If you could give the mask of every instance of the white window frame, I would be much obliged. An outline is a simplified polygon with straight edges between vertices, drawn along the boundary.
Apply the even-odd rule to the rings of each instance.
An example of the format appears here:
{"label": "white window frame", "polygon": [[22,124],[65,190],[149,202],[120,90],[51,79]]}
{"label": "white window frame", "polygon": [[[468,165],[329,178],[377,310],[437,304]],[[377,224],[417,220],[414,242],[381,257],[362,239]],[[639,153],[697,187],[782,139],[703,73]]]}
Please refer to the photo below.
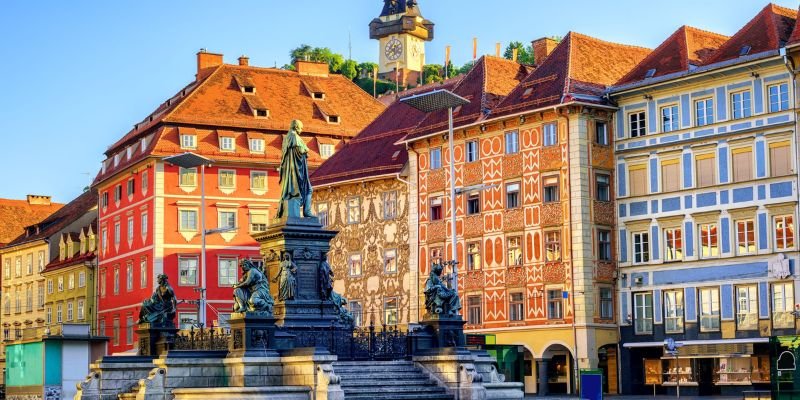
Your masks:
{"label": "white window frame", "polygon": [[[755,254],[757,250],[756,242],[755,221],[754,219],[742,219],[740,220],[735,220],[734,222],[736,253],[738,255],[748,255]],[[744,247],[749,250],[741,251],[742,244],[740,241],[740,222],[744,227],[744,240],[745,238]],[[751,242],[747,241],[748,233],[752,233],[753,241]],[[749,228],[747,224],[751,225]]]}
{"label": "white window frame", "polygon": [[467,163],[475,162],[479,160],[479,143],[477,139],[473,140],[470,140],[465,143],[465,151],[466,157],[465,159]]}
{"label": "white window frame", "polygon": [[682,261],[684,252],[683,247],[684,241],[684,237],[681,227],[675,228],[667,228],[663,229],[664,257],[664,262],[673,262]]}
{"label": "white window frame", "polygon": [[634,316],[633,314],[634,334],[639,335],[649,335],[653,333],[653,292],[637,292],[633,294]]}
{"label": "white window frame", "polygon": [[[218,283],[219,287],[224,288],[231,287],[238,282],[238,258],[234,256],[218,256]],[[224,269],[223,267],[224,263],[230,264],[232,261],[232,265],[227,265]]]}
{"label": "white window frame", "polygon": [[[716,258],[720,256],[720,241],[718,224],[714,222],[711,223],[697,224],[698,238],[698,243],[699,257],[703,259]],[[708,243],[708,247],[704,245],[704,241]],[[704,229],[707,233],[703,233]],[[715,241],[716,243],[712,246]]]}
{"label": "white window frame", "polygon": [[650,249],[649,232],[645,231],[635,232],[631,233],[632,253],[632,264],[645,264],[650,262]]}
{"label": "white window frame", "polygon": [[[614,313],[614,305],[613,301],[614,293],[612,286],[607,286],[603,285],[598,287],[599,307],[599,318],[609,320],[613,319]],[[604,291],[607,291],[608,296],[604,296]]]}
{"label": "white window frame", "polygon": [[713,98],[702,98],[694,101],[694,108],[695,126],[703,126],[710,125],[714,123],[714,119]]}
{"label": "white window frame", "polygon": [[[230,230],[229,232],[235,231],[238,227],[238,209],[227,209],[229,208],[221,209],[223,208],[217,210],[218,224],[217,223],[219,229],[225,228],[229,228]],[[222,222],[227,222],[225,217],[230,215],[228,214],[233,214],[233,225],[226,224],[224,226]]]}
{"label": "white window frame", "polygon": [[398,213],[398,193],[395,189],[391,191],[383,192],[382,196],[383,202],[383,214],[384,220],[392,220],[396,218]]}
{"label": "white window frame", "polygon": [[669,334],[682,333],[684,332],[684,291],[679,289],[680,290],[665,290],[663,295],[664,299],[664,325],[665,333]]}
{"label": "white window frame", "polygon": [[[731,119],[738,119],[747,118],[752,116],[752,91],[748,89],[730,93],[731,113]],[[741,98],[737,101],[736,99],[737,95]],[[737,111],[737,105],[739,108]]]}
{"label": "white window frame", "polygon": [[[563,288],[558,288],[550,287],[545,290],[547,305],[547,320],[562,320],[564,317],[564,307]],[[554,297],[553,294],[557,294]]]}
{"label": "white window frame", "polygon": [[795,317],[792,313],[794,310],[794,281],[776,282],[771,284],[771,294],[772,312],[771,319],[773,329],[791,329],[793,332],[795,328]]}
{"label": "white window frame", "polygon": [[610,137],[608,127],[608,122],[604,121],[595,121],[595,134],[594,143],[601,146],[606,146],[610,145]]}
{"label": "white window frame", "polygon": [[[237,175],[235,169],[218,169],[218,186],[222,189],[235,189],[237,185],[236,184],[236,179]],[[229,185],[228,182],[224,182],[224,178],[232,178]]]}
{"label": "white window frame", "polygon": [[509,322],[520,322],[525,320],[525,297],[523,292],[518,291],[508,293],[509,311]]}
{"label": "white window frame", "polygon": [[329,207],[327,202],[317,203],[316,211],[318,219],[323,228],[325,228],[330,225],[329,218]]}
{"label": "white window frame", "polygon": [[[251,191],[256,192],[254,191],[266,192],[268,188],[268,173],[265,171],[250,170],[250,187]],[[263,187],[256,186],[256,183],[260,180],[263,175]]]}
{"label": "white window frame", "polygon": [[[794,215],[790,214],[782,215],[773,216],[773,237],[774,247],[776,251],[785,251],[794,249],[796,246],[794,223]],[[783,228],[779,228],[779,224],[783,226]],[[778,235],[780,231],[782,234]]]}
{"label": "white window frame", "polygon": [[504,144],[505,154],[515,154],[519,153],[520,149],[519,142],[519,130],[512,130],[504,132]]}
{"label": "white window frame", "polygon": [[[633,138],[645,136],[647,135],[647,116],[645,110],[639,110],[630,112],[626,116],[626,120],[628,128],[629,137]],[[631,118],[636,116],[635,121]]]}
{"label": "white window frame", "polygon": [[398,297],[389,297],[384,299],[383,307],[384,313],[384,324],[388,326],[393,326],[399,324],[399,301]]}
{"label": "white window frame", "polygon": [[542,143],[544,147],[549,147],[558,145],[558,126],[556,122],[550,122],[542,125]]}
{"label": "white window frame", "polygon": [[219,142],[220,150],[226,152],[234,152],[235,150],[235,138],[230,136],[221,136],[219,140]]}
{"label": "white window frame", "polygon": [[347,224],[359,224],[361,221],[361,198],[358,196],[354,196],[347,198]]}
{"label": "white window frame", "polygon": [[360,277],[363,273],[363,260],[362,256],[360,252],[355,252],[357,253],[352,253],[348,255],[348,275],[351,277]]}
{"label": "white window frame", "polygon": [[[197,232],[199,223],[198,222],[198,217],[199,211],[195,208],[178,208],[178,228],[180,232]],[[194,215],[194,220],[187,219],[187,223],[191,221],[195,223],[188,225],[184,226],[183,222],[183,213],[192,214]]]}
{"label": "white window frame", "polygon": [[180,136],[181,144],[181,148],[184,149],[196,149],[196,143],[197,143],[196,139],[196,135],[185,134],[181,134]]}
{"label": "white window frame", "polygon": [[326,159],[330,158],[334,153],[335,152],[335,148],[333,144],[327,143],[320,143],[319,147],[320,153],[321,158]]}
{"label": "white window frame", "polygon": [[[265,211],[250,211],[249,216],[249,224],[250,232],[252,233],[265,232],[269,224],[268,221],[268,213]],[[264,222],[263,224],[259,223],[253,223],[253,216],[263,217]],[[253,225],[263,225],[263,230],[261,226],[257,227],[258,229]]]}
{"label": "white window frame", "polygon": [[[790,106],[791,99],[789,97],[789,86],[787,82],[779,82],[779,83],[768,85],[766,89],[767,97],[768,111],[772,113],[788,110]],[[773,98],[772,89],[777,89],[776,98],[777,102],[773,102]]]}
{"label": "white window frame", "polygon": [[522,236],[518,235],[513,236],[508,236],[506,239],[506,245],[507,255],[506,259],[508,267],[515,266],[523,266],[523,255]]}
{"label": "white window frame", "polygon": [[264,153],[265,151],[265,141],[264,139],[256,138],[252,138],[248,140],[249,144],[249,150],[254,153]]}
{"label": "white window frame", "polygon": [[[178,282],[178,286],[198,286],[199,262],[198,257],[194,256],[178,256],[178,269],[179,275]],[[189,264],[191,261],[195,261],[193,267]],[[187,272],[185,275],[183,272],[185,268]],[[194,275],[191,274],[192,269],[194,270]],[[193,276],[193,280],[188,279]],[[184,264],[185,261],[188,264]]]}
{"label": "white window frame", "polygon": [[757,285],[739,285],[735,287],[736,311],[736,330],[758,330],[758,290]]}
{"label": "white window frame", "polygon": [[659,113],[660,119],[660,127],[662,133],[671,132],[680,129],[679,108],[677,104],[667,104],[669,105],[662,106]]}
{"label": "white window frame", "polygon": [[715,332],[720,331],[720,298],[719,287],[704,287],[698,289],[698,302],[699,308],[698,312],[700,332]]}
{"label": "white window frame", "polygon": [[383,257],[384,273],[389,274],[396,274],[398,271],[398,254],[396,248],[389,249],[385,249],[384,252]]}
{"label": "white window frame", "polygon": [[436,170],[441,169],[443,164],[442,159],[442,148],[440,147],[430,148],[429,154],[430,162],[430,170]]}
{"label": "white window frame", "polygon": [[479,270],[482,269],[481,252],[481,241],[472,241],[467,243],[466,258],[466,270],[469,271]]}
{"label": "white window frame", "polygon": [[178,173],[179,187],[197,187],[197,167],[192,168],[188,168],[178,167],[179,169]]}

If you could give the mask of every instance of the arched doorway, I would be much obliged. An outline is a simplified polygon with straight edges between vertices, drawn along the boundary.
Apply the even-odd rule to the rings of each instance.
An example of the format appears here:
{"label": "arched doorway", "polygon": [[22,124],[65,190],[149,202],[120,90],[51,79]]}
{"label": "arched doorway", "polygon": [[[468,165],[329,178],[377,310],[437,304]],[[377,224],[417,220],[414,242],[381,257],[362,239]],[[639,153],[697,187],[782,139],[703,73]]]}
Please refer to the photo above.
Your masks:
{"label": "arched doorway", "polygon": [[541,358],[537,360],[538,376],[538,395],[541,396],[553,394],[569,394],[572,390],[572,370],[574,367],[574,361],[570,351],[564,344],[551,344],[544,351]]}

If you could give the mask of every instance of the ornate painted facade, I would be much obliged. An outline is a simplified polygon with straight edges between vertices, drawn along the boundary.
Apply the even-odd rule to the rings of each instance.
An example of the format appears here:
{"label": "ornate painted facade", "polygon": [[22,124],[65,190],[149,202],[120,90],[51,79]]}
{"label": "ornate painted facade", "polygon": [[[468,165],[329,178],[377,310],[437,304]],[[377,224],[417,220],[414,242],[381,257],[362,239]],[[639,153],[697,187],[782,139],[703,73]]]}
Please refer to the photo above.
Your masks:
{"label": "ornate painted facade", "polygon": [[[617,105],[615,146],[618,246],[620,270],[618,283],[622,370],[621,385],[628,394],[674,393],[677,384],[682,394],[738,395],[744,390],[769,389],[769,336],[797,334],[794,310],[798,291],[796,266],[799,260],[796,229],[798,197],[796,108],[797,100],[794,79],[781,50],[794,27],[797,12],[770,4],[731,38],[689,27],[681,27],[610,91]],[[678,359],[664,352],[663,343],[668,337],[682,343]]]}

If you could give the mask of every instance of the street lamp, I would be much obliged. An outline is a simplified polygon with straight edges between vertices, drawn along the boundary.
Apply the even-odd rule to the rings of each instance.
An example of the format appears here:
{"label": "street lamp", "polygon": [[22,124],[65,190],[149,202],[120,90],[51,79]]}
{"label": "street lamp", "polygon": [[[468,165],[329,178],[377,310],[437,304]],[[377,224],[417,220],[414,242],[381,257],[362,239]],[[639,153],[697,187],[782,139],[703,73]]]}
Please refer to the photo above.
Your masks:
{"label": "street lamp", "polygon": [[189,152],[164,158],[164,161],[185,169],[200,167],[200,196],[201,204],[200,208],[201,254],[201,264],[200,268],[201,276],[201,286],[196,290],[200,292],[198,319],[200,326],[204,328],[206,321],[206,235],[210,231],[206,231],[205,216],[206,212],[205,201],[205,168],[213,163],[211,159]]}
{"label": "street lamp", "polygon": [[402,99],[399,101],[425,113],[448,109],[448,138],[449,160],[450,178],[449,176],[450,191],[451,225],[451,260],[453,279],[453,288],[458,294],[457,268],[457,258],[456,217],[455,200],[456,196],[453,133],[453,108],[469,104],[468,100],[446,89],[439,89],[429,92],[411,96]]}

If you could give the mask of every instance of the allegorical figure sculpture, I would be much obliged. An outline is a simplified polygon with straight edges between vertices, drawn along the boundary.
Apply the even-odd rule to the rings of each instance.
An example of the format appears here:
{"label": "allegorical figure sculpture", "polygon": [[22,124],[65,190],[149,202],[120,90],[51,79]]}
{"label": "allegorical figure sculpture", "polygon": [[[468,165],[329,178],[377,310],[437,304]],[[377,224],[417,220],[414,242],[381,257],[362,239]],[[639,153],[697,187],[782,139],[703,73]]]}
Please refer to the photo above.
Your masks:
{"label": "allegorical figure sculpture", "polygon": [[169,284],[167,275],[161,273],[157,278],[158,285],[150,298],[144,300],[139,314],[139,323],[149,323],[153,325],[165,327],[173,327],[176,314],[177,302],[174,291]]}
{"label": "allegorical figure sculpture", "polygon": [[333,282],[334,274],[329,264],[325,259],[320,263],[319,272],[319,278],[320,294],[323,300],[331,300],[331,296],[333,292]]}
{"label": "allegorical figure sculpture", "polygon": [[346,306],[347,304],[347,299],[334,291],[331,291],[331,300],[336,307],[338,314],[339,322],[343,325],[348,327],[352,327],[354,323],[354,318],[351,312],[347,310]]}
{"label": "allegorical figure sculpture", "polygon": [[294,299],[297,288],[296,276],[297,268],[296,264],[292,261],[291,256],[288,252],[283,254],[278,273],[272,281],[278,283],[278,300],[285,301]]}
{"label": "allegorical figure sculpture", "polygon": [[280,174],[281,196],[277,214],[278,219],[285,216],[299,217],[302,208],[302,217],[313,217],[311,202],[312,189],[310,184],[307,160],[309,149],[300,136],[303,128],[302,122],[298,120],[293,120],[287,133],[282,142],[282,154],[280,168]]}
{"label": "allegorical figure sculpture", "polygon": [[441,263],[433,263],[431,272],[425,284],[425,306],[428,313],[432,315],[449,316],[456,316],[461,308],[460,300],[455,290],[447,287],[441,279],[441,275],[443,271],[443,267]]}
{"label": "allegorical figure sculpture", "polygon": [[269,292],[268,282],[263,273],[248,259],[244,259],[239,263],[243,273],[240,281],[234,285],[234,304],[233,311],[238,313],[253,312],[265,312],[272,314],[274,302]]}

